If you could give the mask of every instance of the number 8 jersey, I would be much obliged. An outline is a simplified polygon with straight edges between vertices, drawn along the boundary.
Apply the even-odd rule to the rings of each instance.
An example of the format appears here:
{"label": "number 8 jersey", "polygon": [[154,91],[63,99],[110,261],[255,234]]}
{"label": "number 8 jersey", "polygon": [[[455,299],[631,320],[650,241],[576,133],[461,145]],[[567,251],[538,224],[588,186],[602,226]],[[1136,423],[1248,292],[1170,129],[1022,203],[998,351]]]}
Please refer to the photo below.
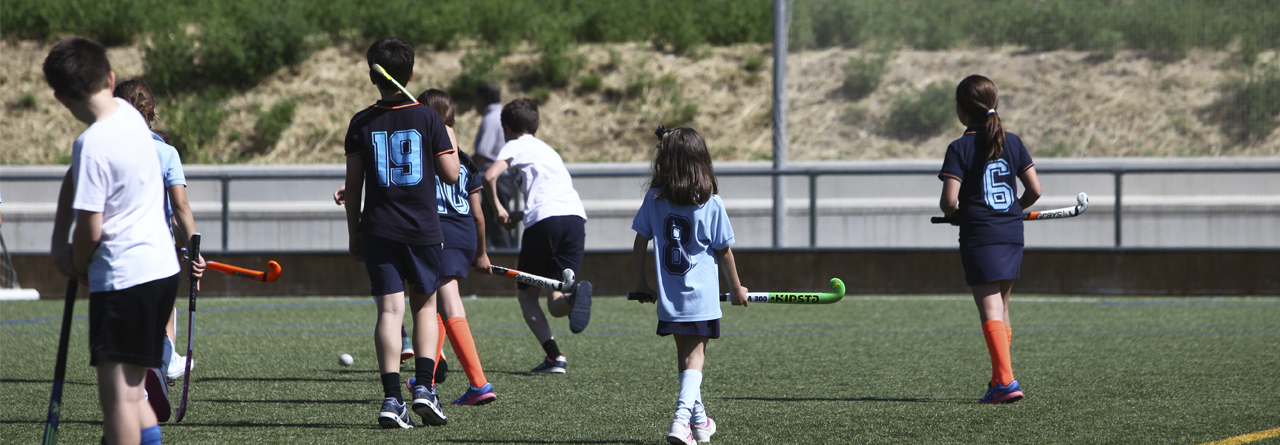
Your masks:
{"label": "number 8 jersey", "polygon": [[641,236],[654,241],[655,259],[659,279],[657,309],[659,320],[669,322],[707,321],[722,318],[718,296],[719,284],[717,258],[715,252],[730,247],[734,242],[734,234],[722,201],[718,195],[713,195],[705,204],[685,206],[674,204],[665,199],[654,199],[660,189],[649,189],[631,227]]}
{"label": "number 8 jersey", "polygon": [[987,160],[975,130],[970,127],[962,137],[952,142],[947,149],[939,179],[954,178],[961,182],[958,199],[960,227],[959,241],[961,249],[994,244],[1024,244],[1022,220],[1022,209],[1018,201],[1017,175],[1034,165],[1030,155],[1017,134],[1005,132],[1005,147],[999,159]]}
{"label": "number 8 jersey", "polygon": [[437,211],[435,157],[453,152],[443,121],[434,109],[404,99],[378,102],[353,116],[345,140],[346,156],[362,156],[365,173],[364,198],[359,229],[361,233],[413,245],[437,245],[444,241]]}

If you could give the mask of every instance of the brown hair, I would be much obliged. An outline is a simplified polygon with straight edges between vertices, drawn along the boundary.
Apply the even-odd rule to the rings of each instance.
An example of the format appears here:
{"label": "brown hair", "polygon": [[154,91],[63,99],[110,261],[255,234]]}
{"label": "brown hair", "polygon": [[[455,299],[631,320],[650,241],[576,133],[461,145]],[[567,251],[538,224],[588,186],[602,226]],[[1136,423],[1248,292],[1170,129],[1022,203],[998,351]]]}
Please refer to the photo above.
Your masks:
{"label": "brown hair", "polygon": [[150,127],[156,121],[156,102],[155,97],[148,84],[139,79],[133,79],[117,84],[113,92],[113,96],[127,100],[135,109],[137,109],[142,115]]}
{"label": "brown hair", "polygon": [[438,113],[445,124],[450,127],[453,127],[455,123],[455,115],[454,104],[450,96],[447,92],[437,89],[429,89],[418,96],[417,101],[433,109]]}
{"label": "brown hair", "polygon": [[412,78],[415,54],[413,48],[408,43],[401,39],[393,37],[389,37],[377,41],[369,48],[366,55],[371,77],[380,89],[392,91],[399,91],[395,84],[382,75],[373,65],[377,64],[384,68],[388,74],[403,86]]}
{"label": "brown hair", "polygon": [[684,126],[671,130],[660,129],[656,132],[660,138],[658,149],[653,165],[653,175],[649,182],[649,188],[660,189],[655,198],[668,200],[677,205],[700,205],[706,203],[713,195],[718,193],[718,186],[710,156],[703,138],[696,130]]}
{"label": "brown hair", "polygon": [[72,37],[59,42],[53,46],[43,63],[43,70],[47,82],[56,93],[76,101],[85,100],[91,95],[109,87],[111,70],[105,48],[95,41],[82,37]]}
{"label": "brown hair", "polygon": [[501,113],[501,123],[508,130],[517,135],[524,134],[533,134],[537,131],[539,124],[539,115],[537,105],[532,99],[524,98],[516,99],[505,105]]}
{"label": "brown hair", "polygon": [[958,86],[955,95],[957,106],[968,119],[970,125],[983,127],[983,131],[979,132],[978,136],[979,145],[985,149],[987,160],[993,160],[1001,157],[1005,144],[1005,133],[999,116],[995,110],[998,106],[997,88],[989,78],[979,75],[972,75],[964,79]]}

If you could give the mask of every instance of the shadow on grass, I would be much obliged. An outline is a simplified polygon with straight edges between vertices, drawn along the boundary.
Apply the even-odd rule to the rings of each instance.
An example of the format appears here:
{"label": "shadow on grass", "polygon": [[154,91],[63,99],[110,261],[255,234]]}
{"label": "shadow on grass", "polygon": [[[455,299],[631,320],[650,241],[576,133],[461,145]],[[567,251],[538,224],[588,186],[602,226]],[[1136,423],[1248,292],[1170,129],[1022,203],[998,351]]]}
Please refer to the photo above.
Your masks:
{"label": "shadow on grass", "polygon": [[717,399],[726,400],[761,401],[780,402],[905,402],[928,403],[953,404],[970,404],[975,402],[967,400],[921,398],[889,398],[871,397],[849,398],[807,398],[799,397],[795,398],[747,397],[721,397]]}
{"label": "shadow on grass", "polygon": [[165,427],[174,427],[178,426],[187,427],[197,427],[238,428],[242,427],[253,428],[273,428],[284,427],[322,429],[383,429],[376,423],[349,424],[329,423],[265,423],[243,422],[211,423],[171,423],[165,423]]}
{"label": "shadow on grass", "polygon": [[307,378],[298,377],[294,378],[252,377],[203,377],[193,380],[196,382],[215,382],[220,381],[243,382],[328,382],[351,383],[362,383],[367,381],[367,379],[339,379],[335,378],[329,379]]}
{"label": "shadow on grass", "polygon": [[[0,383],[28,383],[52,385],[53,381],[52,379],[45,380],[43,379],[0,379]],[[84,382],[68,380],[64,380],[64,385],[73,385],[96,386],[96,382]]]}
{"label": "shadow on grass", "polygon": [[626,444],[643,445],[652,444],[654,441],[626,440],[594,440],[590,441],[572,440],[559,441],[537,440],[486,440],[464,439],[445,439],[440,442],[455,443],[503,443],[526,444]]}
{"label": "shadow on grass", "polygon": [[363,405],[383,402],[380,400],[356,400],[352,399],[348,400],[331,400],[317,399],[295,400],[277,399],[279,400],[247,400],[225,399],[200,399],[201,402],[220,403],[232,403],[236,404],[243,403],[285,404],[352,404]]}
{"label": "shadow on grass", "polygon": [[[102,420],[71,420],[59,419],[59,425],[70,424],[74,424],[93,425],[98,426],[102,425]],[[38,420],[0,420],[0,425],[11,424],[37,424],[42,425],[46,424],[46,419],[40,419]]]}

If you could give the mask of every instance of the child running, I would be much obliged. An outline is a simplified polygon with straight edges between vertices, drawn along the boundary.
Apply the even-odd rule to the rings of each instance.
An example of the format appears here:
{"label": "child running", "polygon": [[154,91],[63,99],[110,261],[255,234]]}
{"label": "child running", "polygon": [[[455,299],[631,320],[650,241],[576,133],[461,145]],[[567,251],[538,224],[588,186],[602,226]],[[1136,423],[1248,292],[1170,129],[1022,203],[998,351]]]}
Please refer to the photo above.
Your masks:
{"label": "child running", "polygon": [[[1014,279],[1019,277],[1024,243],[1022,213],[1039,199],[1042,190],[1031,157],[1018,136],[1004,131],[998,112],[997,88],[989,78],[972,74],[958,85],[955,98],[958,119],[967,127],[963,136],[949,144],[939,176],[944,183],[940,206],[946,217],[958,217],[960,253],[966,279],[978,308],[984,336],[990,356],[992,373],[986,393],[978,402],[987,404],[1015,402],[1025,397],[1012,372],[1010,349],[1012,330],[1009,317],[1009,297]],[[1018,200],[1015,176],[1022,182],[1026,192]]]}
{"label": "child running", "polygon": [[[185,248],[188,241],[196,231],[193,215],[186,194],[186,181],[178,151],[152,130],[151,134],[161,165],[164,186],[167,198],[164,203],[166,220],[173,222],[171,231],[177,248]],[[186,358],[177,353],[175,324],[176,312],[175,307],[170,313],[166,328],[166,334],[161,368],[152,368],[146,378],[145,387],[148,398],[160,422],[166,422],[172,414],[165,379],[173,380],[182,376],[186,370]],[[157,119],[155,94],[143,80],[133,79],[118,84],[113,91],[114,96],[124,99],[141,113],[150,129]],[[202,254],[193,263],[193,276],[199,280],[205,267]]]}
{"label": "child running", "polygon": [[[525,198],[525,210],[523,217],[526,228],[522,236],[518,267],[523,272],[546,277],[559,277],[564,269],[571,269],[577,274],[584,252],[586,213],[563,161],[555,150],[537,137],[539,115],[536,103],[530,99],[515,99],[501,110],[501,121],[507,142],[485,174],[485,193],[494,204],[498,222],[512,228],[520,218],[511,218],[497,195],[497,182],[502,173],[510,168],[518,170],[516,178]],[[566,373],[567,360],[557,346],[548,321],[538,301],[540,289],[518,282],[518,298],[524,319],[547,356],[531,373]],[[566,294],[550,290],[547,301],[547,310],[555,317],[569,316],[571,332],[580,333],[589,323],[591,305],[590,294],[585,288],[589,283],[578,286],[583,291]],[[480,269],[482,273],[492,273],[487,269]]]}
{"label": "child running", "polygon": [[[143,384],[147,369],[161,366],[165,323],[173,307],[180,271],[165,219],[161,167],[144,117],[125,100],[112,97],[115,79],[104,47],[89,39],[74,37],[55,44],[44,61],[43,72],[56,97],[78,120],[90,125],[73,143],[72,164],[57,208],[52,252],[55,264],[64,275],[86,281],[90,290],[89,324],[90,365],[96,368],[99,401],[103,414],[103,442],[111,444],[159,444],[162,438],[156,415],[143,395]],[[74,217],[75,227],[69,247],[65,236]]]}
{"label": "child running", "polygon": [[631,227],[638,233],[633,246],[636,291],[651,296],[641,302],[655,302],[653,290],[647,282],[644,262],[649,240],[655,240],[654,258],[659,281],[657,294],[658,336],[673,335],[677,348],[677,364],[680,387],[675,413],[667,438],[668,443],[692,445],[696,442],[708,442],[716,430],[716,423],[707,415],[700,392],[706,349],[709,339],[719,338],[721,311],[719,302],[717,264],[722,268],[730,285],[733,305],[747,306],[746,289],[740,283],[730,246],[735,243],[733,231],[720,197],[711,159],[702,136],[691,128],[682,127],[672,130],[658,129],[656,133],[660,139],[648,191]]}
{"label": "child running", "polygon": [[[470,386],[464,394],[452,403],[456,405],[484,405],[496,399],[492,386],[486,379],[472,338],[458,286],[458,279],[466,277],[472,265],[481,270],[488,270],[490,265],[485,246],[485,231],[480,196],[482,185],[478,169],[469,157],[459,150],[462,167],[456,184],[445,184],[437,179],[437,209],[445,239],[441,265],[441,280],[437,301],[439,336],[436,350],[440,352],[446,335],[469,380]],[[452,143],[456,146],[456,137],[452,129],[455,119],[455,108],[450,96],[443,90],[430,89],[419,96],[418,101],[436,110],[442,117]],[[439,364],[435,374],[437,382],[444,381],[444,370]],[[437,363],[444,363],[442,353],[437,353]],[[416,384],[416,378],[411,378],[409,386]]]}
{"label": "child running", "polygon": [[[382,99],[353,117],[345,138],[346,168],[345,201],[349,235],[349,250],[356,259],[365,263],[378,311],[374,340],[385,399],[377,419],[382,428],[413,428],[400,388],[400,331],[403,326],[405,281],[414,285],[409,301],[414,321],[413,342],[417,351],[430,350],[437,345],[436,312],[436,296],[444,240],[437,211],[435,176],[444,184],[457,183],[460,163],[439,113],[403,95],[395,83],[385,78],[374,65],[379,65],[402,85],[413,77],[414,52],[411,46],[399,38],[384,38],[374,43],[367,52],[371,83],[375,84]],[[415,356],[415,375],[420,385],[414,386],[412,409],[430,426],[447,424],[434,390],[434,354]]]}

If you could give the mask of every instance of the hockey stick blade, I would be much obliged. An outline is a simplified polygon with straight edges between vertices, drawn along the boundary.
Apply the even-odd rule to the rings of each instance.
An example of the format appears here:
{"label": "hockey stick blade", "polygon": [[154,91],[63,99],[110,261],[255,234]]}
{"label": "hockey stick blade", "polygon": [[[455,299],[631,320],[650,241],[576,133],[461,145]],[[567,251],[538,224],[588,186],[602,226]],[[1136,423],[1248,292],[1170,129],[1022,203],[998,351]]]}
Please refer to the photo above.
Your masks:
{"label": "hockey stick blade", "polygon": [[275,282],[279,277],[282,271],[282,267],[275,261],[273,260],[268,262],[268,270],[264,272],[212,261],[206,261],[206,267],[211,270],[256,281],[267,282]]}
{"label": "hockey stick blade", "polygon": [[[1027,221],[1051,219],[1058,219],[1069,218],[1078,216],[1086,211],[1088,207],[1088,195],[1082,192],[1077,195],[1077,206],[1049,210],[1028,212],[1024,213],[1022,219]],[[931,217],[931,223],[936,224],[950,224],[955,223],[959,220],[954,217]]]}
{"label": "hockey stick blade", "polygon": [[65,378],[66,360],[71,323],[78,286],[78,281],[73,278],[68,280],[64,306],[64,310],[55,365],[55,373],[46,420],[43,438],[41,443],[48,445],[56,444],[61,411],[61,397]]}

